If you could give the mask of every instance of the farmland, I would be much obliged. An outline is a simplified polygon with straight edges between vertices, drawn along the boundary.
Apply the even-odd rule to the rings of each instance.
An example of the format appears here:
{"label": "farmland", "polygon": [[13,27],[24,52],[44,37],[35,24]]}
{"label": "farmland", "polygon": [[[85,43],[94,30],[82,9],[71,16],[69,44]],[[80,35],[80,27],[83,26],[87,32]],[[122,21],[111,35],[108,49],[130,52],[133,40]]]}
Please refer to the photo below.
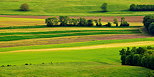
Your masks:
{"label": "farmland", "polygon": [[[83,77],[100,77],[105,76],[109,77],[111,76],[115,76],[119,77],[119,73],[121,77],[135,76],[133,77],[145,77],[150,69],[134,66],[122,66],[120,62],[120,56],[118,51],[122,48],[136,46],[147,46],[149,45],[154,46],[153,37],[146,35],[142,32],[142,26],[122,27],[109,27],[111,28],[105,27],[100,28],[94,27],[40,27],[32,26],[26,27],[22,26],[6,27],[1,27],[0,33],[1,31],[0,41],[1,39],[0,46],[0,65],[3,65],[7,67],[0,67],[0,76],[4,77],[21,76],[19,77],[30,76],[54,76],[61,77],[59,76],[67,77],[70,75],[76,77],[80,76]],[[25,63],[32,64],[26,66]],[[128,72],[129,70],[129,74],[124,74]],[[12,66],[6,66],[10,64]]]}
{"label": "farmland", "polygon": [[[38,0],[1,0],[0,3],[0,14],[5,15],[47,15],[58,16],[62,15],[73,16],[140,16],[152,14],[154,13],[153,11],[149,11],[143,12],[142,11],[138,12],[134,12],[128,11],[130,5],[134,3],[139,4],[154,4],[153,0],[118,0],[114,1],[104,0],[71,0],[73,1],[67,0],[62,0],[58,1],[54,0],[44,0],[46,1]],[[31,11],[23,12],[19,11],[19,8],[22,3],[28,3],[30,5]],[[103,13],[102,14],[100,6],[104,3],[104,2],[108,3],[108,6],[109,12]]]}
{"label": "farmland", "polygon": [[[147,5],[153,6],[154,2],[153,0],[95,0],[37,0],[0,0],[0,77],[148,77],[149,72],[154,72],[154,70],[147,68],[143,66],[135,66],[126,65],[122,65],[122,56],[126,55],[130,57],[132,54],[125,54],[121,55],[121,52],[118,52],[122,49],[130,49],[127,47],[142,47],[144,48],[148,46],[154,47],[154,42],[154,38],[150,31],[154,33],[154,23],[151,25],[145,25],[148,27],[144,27],[145,23],[150,24],[153,20],[142,22],[146,20],[144,15],[154,15],[154,11],[128,11],[131,4]],[[30,10],[24,11],[19,10],[21,4],[26,3],[29,5]],[[101,6],[104,2],[108,4],[108,8],[107,12],[102,12]],[[153,56],[154,48],[146,52]],[[144,55],[149,56],[145,53],[138,57],[144,59],[145,59]],[[49,17],[54,19],[47,22],[46,18],[50,18]],[[114,19],[117,19],[118,27],[115,23]],[[135,52],[131,51],[133,54],[138,55],[135,50]],[[106,26],[106,24],[111,24],[110,26]],[[75,25],[73,21],[77,21]],[[123,22],[124,26],[120,26]],[[58,22],[55,26],[56,21],[57,20]],[[154,58],[150,57],[152,61]],[[135,60],[134,56],[132,60]],[[150,63],[150,60],[146,62]],[[90,25],[88,24],[90,20]],[[130,59],[127,57],[128,61]]]}

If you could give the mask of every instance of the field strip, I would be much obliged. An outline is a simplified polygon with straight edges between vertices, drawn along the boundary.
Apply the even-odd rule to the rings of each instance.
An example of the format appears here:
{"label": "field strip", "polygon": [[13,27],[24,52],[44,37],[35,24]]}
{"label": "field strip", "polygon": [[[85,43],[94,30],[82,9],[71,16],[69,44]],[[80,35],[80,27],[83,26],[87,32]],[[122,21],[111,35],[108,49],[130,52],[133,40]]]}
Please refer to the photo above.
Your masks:
{"label": "field strip", "polygon": [[[103,48],[107,48],[118,47],[122,47],[135,46],[141,46],[150,45],[154,45],[154,41],[144,41],[140,42],[133,42],[125,43],[121,43],[107,44],[100,45],[88,46],[78,47],[64,48],[59,48],[45,49],[39,49],[25,50],[11,51],[8,52],[32,52],[45,51],[52,51],[65,50],[79,50],[83,49],[81,50],[86,49],[92,49]],[[7,52],[0,52],[1,53],[9,53]]]}

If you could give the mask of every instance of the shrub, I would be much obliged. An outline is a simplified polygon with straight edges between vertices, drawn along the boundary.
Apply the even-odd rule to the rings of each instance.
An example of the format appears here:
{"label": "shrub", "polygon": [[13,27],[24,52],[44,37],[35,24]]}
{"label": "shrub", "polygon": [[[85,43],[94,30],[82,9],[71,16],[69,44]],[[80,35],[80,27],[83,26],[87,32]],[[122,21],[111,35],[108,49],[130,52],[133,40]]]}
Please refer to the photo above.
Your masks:
{"label": "shrub", "polygon": [[154,34],[154,21],[153,24],[152,22],[148,28],[149,32],[152,34]]}
{"label": "shrub", "polygon": [[21,11],[28,11],[29,9],[29,5],[26,3],[25,3],[21,5],[20,8]]}
{"label": "shrub", "polygon": [[101,8],[103,12],[107,12],[107,6],[108,4],[107,3],[103,3],[101,7]]}

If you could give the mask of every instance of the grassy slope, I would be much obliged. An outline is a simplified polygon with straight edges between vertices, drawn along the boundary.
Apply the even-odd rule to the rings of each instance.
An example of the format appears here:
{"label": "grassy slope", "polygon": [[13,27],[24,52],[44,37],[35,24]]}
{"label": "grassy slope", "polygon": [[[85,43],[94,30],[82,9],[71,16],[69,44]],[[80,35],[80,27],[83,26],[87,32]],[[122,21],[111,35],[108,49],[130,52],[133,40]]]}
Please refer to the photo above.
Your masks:
{"label": "grassy slope", "polygon": [[[118,51],[122,48],[103,48],[103,49],[83,50],[71,50],[63,51],[43,52],[32,52],[12,53],[2,53],[0,54],[1,58],[0,64],[3,65],[11,64],[12,65],[17,65],[19,66],[4,67],[0,67],[1,70],[0,73],[1,76],[12,76],[14,73],[14,75],[23,76],[39,76],[39,77],[43,76],[47,76],[60,77],[60,76],[67,77],[71,76],[76,77],[80,76],[85,77],[95,77],[93,76],[99,77],[106,76],[123,77],[127,77],[131,76],[136,77],[145,77],[146,73],[149,69],[139,67],[123,66],[120,65],[120,58],[119,53]],[[35,65],[29,66],[23,66],[24,63],[31,63]],[[38,65],[42,63],[45,63],[45,65]],[[53,65],[52,65],[48,63],[53,62]]]}
{"label": "grassy slope", "polygon": [[[126,11],[124,10],[128,10],[130,4],[134,3],[137,4],[154,4],[153,0],[111,0],[113,1],[105,0],[72,0],[59,0],[61,1],[53,0],[44,0],[46,1],[38,0],[1,0],[0,4],[0,14],[6,14],[23,15],[75,15],[88,16],[92,16],[92,15],[96,16],[100,16],[104,15],[108,16],[115,15],[113,16],[122,15],[139,15],[154,14],[154,12],[134,12]],[[31,11],[26,12],[22,12],[18,11],[19,6],[23,3],[28,3],[30,5]],[[102,3],[104,3],[105,2],[109,4],[109,12],[105,13],[98,12],[101,11],[100,7]]]}
{"label": "grassy slope", "polygon": [[[119,43],[135,42],[142,41],[153,41],[154,39],[153,37],[149,38],[141,38],[133,39],[115,40],[111,40],[91,41],[87,42],[71,43],[64,44],[46,45],[28,46],[14,47],[0,48],[0,52],[8,52],[6,53],[0,53],[0,65],[6,65],[10,64],[12,65],[16,65],[18,66],[4,67],[0,67],[0,76],[5,77],[10,77],[14,76],[25,77],[35,76],[40,77],[71,77],[101,77],[105,76],[110,77],[114,76],[115,77],[131,77],[129,76],[138,77],[145,77],[146,73],[146,72],[150,70],[145,68],[132,66],[121,66],[120,60],[120,56],[118,51],[124,47],[114,48],[106,48],[79,50],[63,50],[48,52],[42,52],[44,51],[36,52],[27,52],[15,53],[17,52],[11,53],[7,51],[11,51],[17,50],[38,49],[59,48],[76,47],[96,45]],[[89,27],[83,28],[72,27],[60,28],[62,27],[54,28],[30,28],[24,30],[21,26],[19,29],[4,29],[0,31],[4,32],[0,34],[2,38],[3,37],[10,36],[19,35],[23,37],[27,35],[40,35],[40,36],[45,33],[47,34],[54,33],[58,35],[65,32],[63,31],[66,30],[67,34],[75,32],[83,33],[86,32],[93,33],[101,31],[105,31],[111,33],[115,33],[111,31],[121,31],[125,32],[130,31],[135,31],[138,29],[130,28],[87,28]],[[25,63],[32,63],[32,65],[30,66],[24,66]],[[48,64],[52,62],[54,63],[52,64]],[[6,39],[12,39],[10,38],[12,37],[8,38]],[[41,63],[45,63],[46,64],[41,64]],[[58,36],[61,37],[63,36]]]}

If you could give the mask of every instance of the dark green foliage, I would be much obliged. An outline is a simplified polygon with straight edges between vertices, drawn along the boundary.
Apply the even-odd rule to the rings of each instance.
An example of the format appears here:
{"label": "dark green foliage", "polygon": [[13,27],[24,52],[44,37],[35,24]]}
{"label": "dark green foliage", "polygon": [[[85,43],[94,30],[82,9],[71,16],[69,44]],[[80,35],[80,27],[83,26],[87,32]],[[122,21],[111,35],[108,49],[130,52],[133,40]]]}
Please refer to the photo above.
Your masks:
{"label": "dark green foliage", "polygon": [[97,27],[101,27],[102,25],[102,19],[100,17],[98,20],[94,20],[94,22],[95,22]]}
{"label": "dark green foliage", "polygon": [[94,26],[94,22],[92,19],[90,20],[87,21],[87,26]]}
{"label": "dark green foliage", "polygon": [[139,5],[131,4],[130,7],[130,11],[154,11],[154,5]]}
{"label": "dark green foliage", "polygon": [[58,25],[59,20],[55,17],[51,17],[53,18],[48,18],[45,20],[45,24],[46,23],[48,27],[52,27]]}
{"label": "dark green foliage", "polygon": [[84,18],[80,18],[79,21],[78,26],[87,26],[87,20]]}
{"label": "dark green foliage", "polygon": [[20,7],[20,11],[28,11],[29,9],[29,5],[26,3],[22,4]]}
{"label": "dark green foliage", "polygon": [[130,50],[129,46],[126,51],[126,49],[123,49],[119,51],[121,56],[122,65],[128,65],[137,66],[141,66],[149,68],[154,69],[154,52],[149,50],[150,49],[154,50],[154,48],[150,46],[149,46],[145,48],[141,47],[138,48],[134,47]]}
{"label": "dark green foliage", "polygon": [[149,71],[147,75],[147,77],[154,77],[154,71],[152,70],[153,71]]}
{"label": "dark green foliage", "polygon": [[154,16],[150,15],[148,15],[144,17],[143,22],[144,25],[147,30],[149,26],[153,21],[154,23]]}
{"label": "dark green foliage", "polygon": [[108,4],[107,3],[103,3],[101,7],[101,8],[103,12],[107,12],[107,8]]}
{"label": "dark green foliage", "polygon": [[130,6],[130,10],[133,11],[135,11],[136,7],[136,5],[135,4],[131,4]]}
{"label": "dark green foliage", "polygon": [[125,27],[129,26],[129,24],[125,19],[123,16],[121,19],[121,24],[120,25],[121,27]]}
{"label": "dark green foliage", "polygon": [[109,27],[113,26],[112,25],[109,21],[106,25],[103,26]]}
{"label": "dark green foliage", "polygon": [[60,26],[67,26],[69,22],[70,18],[67,16],[59,16]]}
{"label": "dark green foliage", "polygon": [[116,18],[114,18],[113,23],[117,25],[115,26],[118,27],[118,19]]}
{"label": "dark green foliage", "polygon": [[153,35],[154,35],[154,21],[153,24],[152,22],[148,28],[149,32]]}

